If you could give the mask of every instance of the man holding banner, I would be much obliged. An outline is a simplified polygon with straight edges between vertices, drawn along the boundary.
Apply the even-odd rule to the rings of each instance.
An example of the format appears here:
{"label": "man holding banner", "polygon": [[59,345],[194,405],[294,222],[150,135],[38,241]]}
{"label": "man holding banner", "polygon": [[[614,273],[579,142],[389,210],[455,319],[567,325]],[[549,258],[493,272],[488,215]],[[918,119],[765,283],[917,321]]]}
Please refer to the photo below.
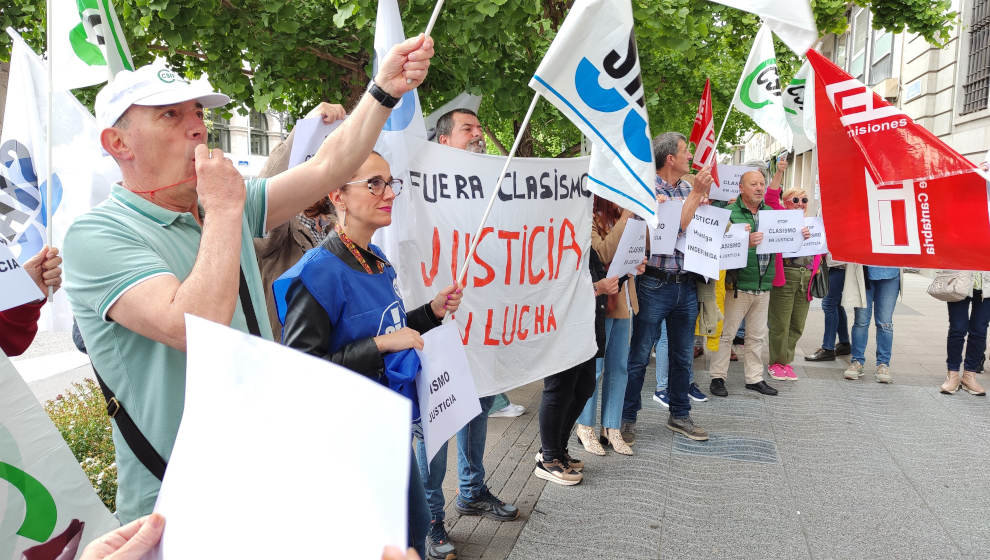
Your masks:
{"label": "man holding banner", "polygon": [[103,148],[118,161],[124,181],[112,187],[109,199],[75,221],[64,241],[66,290],[96,371],[105,383],[113,424],[119,480],[117,501],[119,517],[124,524],[152,511],[183,411],[186,362],[185,313],[189,313],[270,339],[271,332],[252,240],[292,217],[337,185],[342,185],[365,160],[398,98],[424,81],[433,53],[433,40],[422,36],[401,43],[391,50],[348,121],[327,138],[314,158],[272,178],[245,181],[220,150],[207,150],[203,108],[222,106],[230,99],[201,85],[189,84],[168,69],[149,67],[119,74],[97,97],[96,106]]}
{"label": "man holding banner", "polygon": [[[27,350],[39,329],[37,324],[42,306],[47,302],[45,298],[0,311],[0,348],[8,356],[18,356]],[[49,287],[56,291],[61,285],[62,279],[61,259],[57,248],[44,247],[40,252],[26,261],[22,268],[34,282],[42,293],[47,294]],[[7,272],[12,269],[14,261],[0,261],[0,273]]]}
{"label": "man holding banner", "polygon": [[[665,321],[668,340],[669,368],[668,392],[670,413],[665,426],[694,440],[708,440],[707,431],[694,425],[690,417],[689,386],[693,362],[694,328],[698,312],[696,284],[698,277],[684,269],[684,253],[676,248],[673,255],[650,255],[645,273],[636,277],[636,288],[640,311],[634,318],[628,363],[628,376],[622,416],[622,434],[627,443],[634,443],[637,413],[642,407],[641,393],[650,353],[659,338],[661,323]],[[660,202],[670,199],[683,200],[679,236],[683,236],[696,211],[708,194],[713,180],[709,169],[702,169],[695,178],[693,187],[681,178],[690,171],[690,155],[685,135],[675,132],[667,132],[653,139],[653,153],[656,165],[655,193]]]}

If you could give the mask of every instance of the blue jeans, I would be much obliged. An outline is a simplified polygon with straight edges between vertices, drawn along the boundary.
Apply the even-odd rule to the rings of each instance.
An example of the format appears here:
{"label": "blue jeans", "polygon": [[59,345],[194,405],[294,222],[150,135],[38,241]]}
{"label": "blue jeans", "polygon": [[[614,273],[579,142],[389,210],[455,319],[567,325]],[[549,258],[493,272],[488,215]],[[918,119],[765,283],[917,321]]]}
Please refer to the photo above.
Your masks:
{"label": "blue jeans", "polygon": [[419,471],[413,462],[414,458],[410,457],[410,469],[408,495],[408,546],[413,548],[419,553],[421,558],[425,558],[425,539],[428,532],[431,519],[429,510],[424,493],[424,487],[421,481]]}
{"label": "blue jeans", "polygon": [[[947,339],[947,370],[959,372],[961,364],[965,366],[965,371],[980,372],[986,345],[988,323],[990,323],[990,299],[983,299],[981,292],[974,292],[974,297],[968,297],[960,302],[948,302],[949,329]],[[965,342],[965,360],[963,363],[963,350]]]}
{"label": "blue jeans", "polygon": [[627,363],[629,352],[629,338],[632,320],[628,318],[624,319],[605,318],[606,348],[604,358],[596,359],[596,389],[586,403],[576,423],[588,426],[595,426],[598,397],[597,379],[602,379],[601,384],[601,425],[606,428],[620,429],[621,419],[627,379]]}
{"label": "blue jeans", "polygon": [[866,292],[867,308],[855,308],[855,317],[852,332],[852,359],[865,364],[865,350],[867,345],[870,319],[874,317],[877,329],[876,340],[877,340],[876,365],[890,365],[893,337],[893,329],[892,316],[899,291],[899,278],[879,280],[868,280]]}
{"label": "blue jeans", "polygon": [[670,414],[674,417],[688,416],[690,411],[688,392],[693,363],[693,348],[695,324],[698,313],[698,303],[695,283],[693,278],[681,283],[666,283],[652,276],[640,275],[635,279],[640,312],[634,317],[628,364],[628,376],[622,418],[623,422],[635,422],[638,412],[642,407],[641,391],[651,351],[660,337],[662,324],[665,320],[668,343],[669,371],[668,391],[670,402]]}
{"label": "blue jeans", "polygon": [[[658,392],[667,389],[669,373],[669,347],[666,328],[666,322],[661,322],[661,332],[660,337],[656,345],[656,391]],[[689,376],[689,385],[694,382],[693,368],[692,366]],[[693,357],[693,349],[692,351],[692,359]]]}
{"label": "blue jeans", "polygon": [[[473,501],[485,486],[485,473],[483,461],[487,431],[488,414],[494,401],[494,396],[480,398],[481,413],[464,426],[457,434],[459,490],[459,498],[464,501]],[[444,511],[445,502],[442,487],[447,467],[447,443],[443,444],[427,467],[425,441],[420,437],[415,437],[416,456],[430,513],[432,519],[441,521],[445,518]]]}
{"label": "blue jeans", "polygon": [[839,343],[849,344],[849,335],[847,315],[840,303],[843,290],[845,275],[845,268],[830,268],[828,272],[828,294],[823,298],[821,303],[824,314],[824,331],[822,348],[828,350],[835,350],[836,336]]}

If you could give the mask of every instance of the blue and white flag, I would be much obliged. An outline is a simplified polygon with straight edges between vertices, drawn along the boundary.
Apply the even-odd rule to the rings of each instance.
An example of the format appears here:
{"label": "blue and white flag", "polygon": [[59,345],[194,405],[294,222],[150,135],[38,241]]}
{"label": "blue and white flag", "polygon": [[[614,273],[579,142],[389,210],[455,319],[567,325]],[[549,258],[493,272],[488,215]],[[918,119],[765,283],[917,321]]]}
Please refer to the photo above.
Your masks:
{"label": "blue and white flag", "polygon": [[53,20],[53,74],[56,89],[73,89],[105,82],[121,70],[134,70],[130,52],[120,23],[111,0],[54,0],[49,3]]}
{"label": "blue and white flag", "polygon": [[[48,83],[46,66],[17,34],[12,32],[13,44],[3,127],[0,137],[0,234],[18,260],[23,262],[40,251],[47,241],[47,196],[48,187],[47,130],[48,115],[47,108]],[[120,179],[120,172],[115,162],[103,152],[95,119],[68,91],[55,91],[53,103],[53,198],[52,209],[53,245],[60,248],[66,231],[73,220],[107,197],[111,183]],[[70,330],[72,317],[63,291],[58,291],[54,306],[45,306],[40,326],[47,330]]]}
{"label": "blue and white flag", "polygon": [[656,174],[635,37],[632,8],[629,0],[576,0],[529,85],[562,111],[593,143],[588,186],[596,194],[632,211],[643,218],[654,227],[658,227],[657,206],[654,186]]}
{"label": "blue and white flag", "polygon": [[[410,134],[418,138],[426,138],[426,128],[417,92],[415,88],[404,95],[393,109],[391,115],[384,126],[375,149],[389,162],[393,176],[403,178],[407,172],[408,157],[403,134]],[[397,0],[380,0],[378,4],[374,45],[375,51],[374,72],[377,73],[380,62],[394,45],[406,40],[400,16]]]}

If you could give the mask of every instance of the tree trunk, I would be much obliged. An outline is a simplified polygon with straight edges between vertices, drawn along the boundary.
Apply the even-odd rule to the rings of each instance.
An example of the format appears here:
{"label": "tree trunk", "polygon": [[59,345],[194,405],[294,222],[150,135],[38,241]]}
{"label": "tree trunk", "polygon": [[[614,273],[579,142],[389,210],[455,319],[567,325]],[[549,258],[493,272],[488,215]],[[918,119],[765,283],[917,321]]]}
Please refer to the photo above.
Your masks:
{"label": "tree trunk", "polygon": [[[527,126],[520,141],[517,149],[516,156],[523,157],[534,157],[534,140],[531,134],[530,126]],[[513,121],[513,128],[517,137],[519,134],[520,123],[517,121]]]}

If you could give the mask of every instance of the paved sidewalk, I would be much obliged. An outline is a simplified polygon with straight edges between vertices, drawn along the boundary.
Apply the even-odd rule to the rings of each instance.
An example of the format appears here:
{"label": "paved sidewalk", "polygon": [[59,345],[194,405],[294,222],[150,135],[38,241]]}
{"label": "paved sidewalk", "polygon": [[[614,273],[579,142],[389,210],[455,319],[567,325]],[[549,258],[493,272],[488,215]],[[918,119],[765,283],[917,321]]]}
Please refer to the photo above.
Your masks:
{"label": "paved sidewalk", "polygon": [[[585,482],[572,488],[548,484],[532,476],[533,456],[539,446],[536,415],[542,383],[534,383],[511,392],[513,401],[527,406],[527,413],[517,419],[491,419],[486,464],[491,490],[523,511],[518,522],[502,523],[459,516],[448,506],[448,526],[463,559],[692,558],[977,558],[990,556],[990,482],[985,471],[990,461],[990,418],[987,400],[965,394],[941,395],[937,388],[945,376],[946,305],[925,295],[927,278],[907,274],[904,301],[896,307],[892,368],[895,384],[883,385],[873,382],[873,343],[867,349],[867,377],[849,382],[840,376],[848,361],[814,364],[802,360],[820,345],[823,319],[816,299],[794,363],[799,382],[770,382],[781,391],[778,397],[764,397],[743,388],[741,365],[733,363],[728,380],[729,397],[696,404],[692,415],[713,437],[708,443],[694,442],[665,430],[666,413],[651,401],[653,376],[648,374],[634,457],[590,457],[573,437],[571,451],[587,461]],[[456,490],[456,453],[452,453],[445,487],[450,499]],[[695,362],[698,385],[707,390],[706,357]]]}

